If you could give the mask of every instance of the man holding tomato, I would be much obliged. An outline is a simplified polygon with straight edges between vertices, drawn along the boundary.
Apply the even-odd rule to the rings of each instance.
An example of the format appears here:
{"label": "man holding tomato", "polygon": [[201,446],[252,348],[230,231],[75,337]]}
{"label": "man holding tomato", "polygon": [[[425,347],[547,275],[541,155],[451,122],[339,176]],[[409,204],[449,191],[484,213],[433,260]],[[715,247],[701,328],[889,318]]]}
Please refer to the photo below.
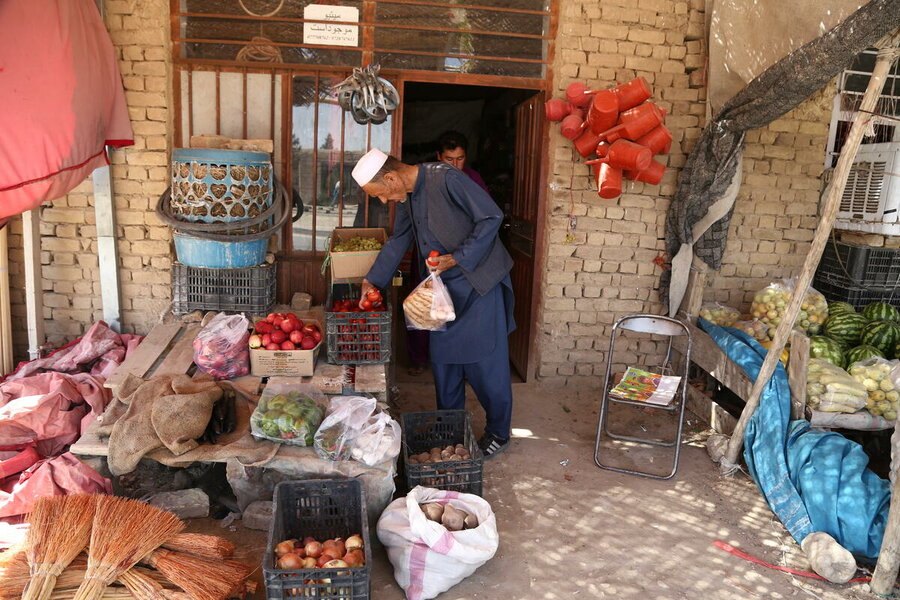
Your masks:
{"label": "man holding tomato", "polygon": [[434,375],[438,408],[443,409],[463,409],[465,405],[465,381],[469,382],[486,413],[486,430],[478,443],[487,459],[505,450],[509,443],[512,397],[508,355],[508,334],[514,330],[512,285],[509,274],[513,261],[497,237],[504,215],[487,193],[462,172],[443,162],[408,165],[374,148],[360,159],[353,171],[352,176],[368,195],[378,197],[382,203],[395,202],[397,206],[393,235],[388,239],[363,282],[363,297],[359,304],[369,301],[369,292],[387,286],[410,245],[414,242],[421,256],[429,256],[430,268],[440,274],[453,302],[456,319],[448,323],[445,330],[430,332],[432,370]]}

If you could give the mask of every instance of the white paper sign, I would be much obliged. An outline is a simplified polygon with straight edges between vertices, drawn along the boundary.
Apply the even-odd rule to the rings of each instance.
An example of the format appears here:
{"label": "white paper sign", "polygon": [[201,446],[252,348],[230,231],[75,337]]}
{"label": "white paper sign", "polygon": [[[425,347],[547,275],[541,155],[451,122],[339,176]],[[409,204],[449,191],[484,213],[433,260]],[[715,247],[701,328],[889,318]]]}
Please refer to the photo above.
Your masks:
{"label": "white paper sign", "polygon": [[[350,25],[343,23],[304,23],[304,43],[309,44],[344,46],[359,46],[359,27],[355,25]],[[311,4],[304,8],[304,19],[320,21],[353,22],[359,22],[359,9],[354,7]]]}

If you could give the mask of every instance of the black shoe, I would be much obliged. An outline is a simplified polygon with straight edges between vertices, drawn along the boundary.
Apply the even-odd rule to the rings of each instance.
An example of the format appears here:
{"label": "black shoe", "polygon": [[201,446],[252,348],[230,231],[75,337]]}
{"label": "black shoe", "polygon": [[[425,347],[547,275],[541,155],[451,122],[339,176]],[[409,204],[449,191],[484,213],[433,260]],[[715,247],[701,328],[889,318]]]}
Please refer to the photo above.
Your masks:
{"label": "black shoe", "polygon": [[484,456],[485,460],[489,459],[498,454],[508,449],[509,445],[509,439],[501,439],[489,433],[485,433],[478,441],[477,443]]}

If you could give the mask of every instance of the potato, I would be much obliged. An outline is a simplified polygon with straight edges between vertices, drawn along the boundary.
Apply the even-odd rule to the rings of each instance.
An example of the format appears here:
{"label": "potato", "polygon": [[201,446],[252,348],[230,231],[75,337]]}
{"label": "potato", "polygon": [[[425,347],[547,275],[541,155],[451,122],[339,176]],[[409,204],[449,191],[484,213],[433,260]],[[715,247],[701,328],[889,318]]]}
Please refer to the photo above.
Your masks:
{"label": "potato", "polygon": [[465,520],[465,513],[462,511],[455,508],[448,503],[444,508],[443,514],[441,518],[441,523],[446,527],[448,531],[459,531],[464,528]]}
{"label": "potato", "polygon": [[472,514],[465,513],[464,521],[464,525],[465,529],[470,529],[478,527],[479,523],[477,517]]}
{"label": "potato", "polygon": [[435,503],[425,503],[420,505],[427,519],[440,523],[442,520],[443,513],[445,512],[444,508],[441,504]]}

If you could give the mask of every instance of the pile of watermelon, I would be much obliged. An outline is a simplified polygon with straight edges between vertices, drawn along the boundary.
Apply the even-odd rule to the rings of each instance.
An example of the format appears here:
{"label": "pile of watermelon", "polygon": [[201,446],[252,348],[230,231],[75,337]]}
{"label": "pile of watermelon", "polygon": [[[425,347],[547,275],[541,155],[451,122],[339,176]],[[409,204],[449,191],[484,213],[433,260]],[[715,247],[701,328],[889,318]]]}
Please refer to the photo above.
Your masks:
{"label": "pile of watermelon", "polygon": [[890,304],[883,302],[877,302],[867,305],[861,313],[857,313],[851,305],[841,302],[835,302],[828,305],[829,316],[823,328],[823,334],[810,337],[810,356],[817,358],[821,358],[843,368],[870,357],[878,357],[890,359],[900,358],[900,312]]}

